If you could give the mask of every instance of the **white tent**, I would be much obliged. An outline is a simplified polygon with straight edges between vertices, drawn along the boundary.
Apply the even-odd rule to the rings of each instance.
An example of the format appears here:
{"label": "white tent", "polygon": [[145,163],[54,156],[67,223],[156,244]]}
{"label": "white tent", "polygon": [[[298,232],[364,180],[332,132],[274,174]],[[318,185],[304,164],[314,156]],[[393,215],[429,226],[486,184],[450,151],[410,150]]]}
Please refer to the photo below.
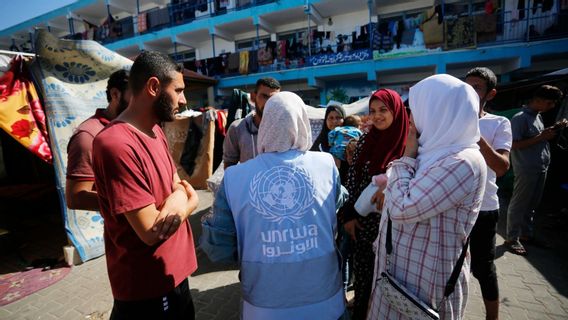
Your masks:
{"label": "white tent", "polygon": [[[366,97],[350,104],[343,104],[342,106],[345,110],[347,115],[354,115],[352,114],[363,115],[368,114],[368,107],[369,97]],[[307,111],[309,119],[316,120],[323,120],[325,115],[326,108],[318,108],[307,106]]]}

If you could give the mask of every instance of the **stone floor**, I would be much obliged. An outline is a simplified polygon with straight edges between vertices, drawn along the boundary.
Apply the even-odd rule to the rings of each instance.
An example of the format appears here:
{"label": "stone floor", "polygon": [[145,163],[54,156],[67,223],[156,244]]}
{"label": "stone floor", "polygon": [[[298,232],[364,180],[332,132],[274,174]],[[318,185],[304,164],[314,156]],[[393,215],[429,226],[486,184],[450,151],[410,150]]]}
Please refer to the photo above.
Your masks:
{"label": "stone floor", "polygon": [[[531,246],[527,247],[529,255],[524,257],[514,255],[504,250],[502,237],[498,237],[497,262],[501,292],[501,319],[568,319],[568,241],[566,217],[551,217],[542,231],[555,246],[552,250]],[[105,258],[101,257],[74,267],[71,273],[61,281],[23,299],[0,308],[0,319],[107,319],[112,305],[111,293],[106,271]],[[240,295],[236,267],[212,264],[203,253],[198,252],[199,268],[190,278],[190,285],[196,308],[197,319],[238,319]],[[22,267],[31,257],[59,257],[66,240],[57,215],[45,216],[38,220],[28,219],[24,221],[23,225],[29,238],[20,238],[13,246],[13,250],[4,250],[0,252],[0,275]],[[466,314],[467,319],[484,319],[484,309],[479,287],[476,281],[472,276],[469,299]],[[201,203],[197,213],[190,218],[195,237],[199,237],[201,228],[199,222],[201,216],[206,212],[212,201],[211,192],[199,191]],[[49,236],[45,236],[45,230],[50,230]]]}

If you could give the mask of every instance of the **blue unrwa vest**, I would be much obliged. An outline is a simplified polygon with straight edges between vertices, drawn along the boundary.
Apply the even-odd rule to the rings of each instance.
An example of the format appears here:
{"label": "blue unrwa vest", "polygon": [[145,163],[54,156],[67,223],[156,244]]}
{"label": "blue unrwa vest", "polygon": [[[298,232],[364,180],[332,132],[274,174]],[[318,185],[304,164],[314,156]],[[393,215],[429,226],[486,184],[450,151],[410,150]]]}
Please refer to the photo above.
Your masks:
{"label": "blue unrwa vest", "polygon": [[339,191],[336,183],[338,174],[331,156],[327,153],[290,151],[282,153],[266,153],[244,163],[229,168],[224,175],[225,194],[236,225],[239,257],[241,264],[241,281],[243,297],[243,319],[338,319],[344,312],[344,298],[341,283],[339,259],[335,247],[334,237],[336,226],[336,196]]}

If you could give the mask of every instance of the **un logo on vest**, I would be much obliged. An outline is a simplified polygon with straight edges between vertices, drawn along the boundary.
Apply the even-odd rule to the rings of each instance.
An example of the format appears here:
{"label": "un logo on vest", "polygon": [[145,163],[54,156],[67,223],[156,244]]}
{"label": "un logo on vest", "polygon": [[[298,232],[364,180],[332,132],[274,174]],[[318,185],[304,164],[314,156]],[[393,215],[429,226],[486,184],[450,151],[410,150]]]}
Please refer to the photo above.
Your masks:
{"label": "un logo on vest", "polygon": [[285,166],[278,166],[268,170],[257,173],[251,182],[249,188],[249,193],[251,200],[251,205],[265,218],[271,221],[279,223],[286,220],[293,222],[302,218],[313,203],[314,193],[313,183],[310,177],[304,170]]}

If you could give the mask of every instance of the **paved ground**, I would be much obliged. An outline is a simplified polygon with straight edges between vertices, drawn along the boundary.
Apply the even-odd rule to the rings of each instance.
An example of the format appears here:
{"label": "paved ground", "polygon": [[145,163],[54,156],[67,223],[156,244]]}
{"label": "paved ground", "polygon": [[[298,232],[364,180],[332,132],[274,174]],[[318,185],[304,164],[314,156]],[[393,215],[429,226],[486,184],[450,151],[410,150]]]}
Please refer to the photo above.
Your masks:
{"label": "paved ground", "polygon": [[[501,319],[568,319],[568,244],[566,219],[556,220],[552,219],[551,228],[545,230],[549,240],[557,245],[552,249],[543,249],[531,246],[527,257],[516,256],[504,250],[502,237],[498,239],[498,254],[497,265],[501,287]],[[105,258],[101,257],[72,268],[72,272],[60,282],[18,301],[0,308],[0,319],[108,319],[109,313],[112,303],[110,289],[106,272]],[[238,287],[237,272],[234,267],[213,265],[203,254],[198,252],[199,270],[189,279],[196,307],[198,320],[215,319],[238,319],[239,301],[240,297]],[[466,319],[484,319],[484,311],[480,291],[477,283],[473,279],[466,314]],[[200,233],[199,218],[207,209],[211,202],[211,196],[209,192],[200,191],[201,206],[191,220],[196,238]],[[56,236],[55,243],[39,245],[37,250],[48,246],[50,252],[60,249],[61,236]],[[22,256],[13,254],[3,258],[0,271],[5,270],[8,260],[15,261],[12,265],[18,265],[17,258]]]}

